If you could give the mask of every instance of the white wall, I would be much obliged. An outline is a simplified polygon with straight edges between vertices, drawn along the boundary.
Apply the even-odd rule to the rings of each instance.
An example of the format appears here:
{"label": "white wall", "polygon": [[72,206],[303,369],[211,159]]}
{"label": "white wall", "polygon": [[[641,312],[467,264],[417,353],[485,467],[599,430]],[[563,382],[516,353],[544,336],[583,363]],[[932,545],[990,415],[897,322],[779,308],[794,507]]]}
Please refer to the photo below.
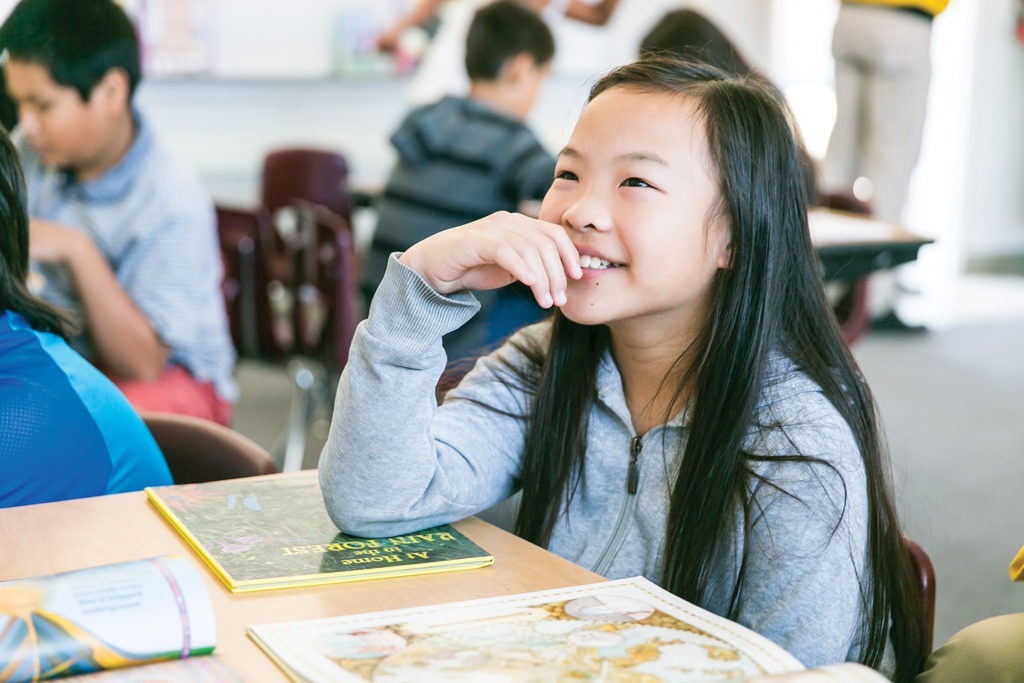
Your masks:
{"label": "white wall", "polygon": [[[305,145],[340,150],[348,157],[354,185],[371,186],[382,184],[394,157],[387,140],[408,108],[408,79],[397,77],[342,80],[310,77],[315,74],[309,54],[297,54],[295,42],[268,35],[266,41],[232,39],[230,51],[221,44],[220,70],[234,74],[259,73],[246,71],[242,64],[267,65],[269,51],[281,62],[270,69],[270,74],[305,73],[307,78],[225,78],[213,80],[145,80],[137,100],[167,144],[197,170],[216,200],[227,204],[254,205],[258,200],[259,169],[266,151],[282,146]],[[641,38],[664,12],[679,5],[675,0],[623,0],[607,26],[593,27],[565,20],[554,25],[558,47],[555,74],[549,79],[529,123],[553,151],[565,144],[592,79],[612,66],[633,59]],[[770,6],[761,0],[706,0],[690,4],[720,22],[753,62],[763,64],[768,62],[767,33],[763,28]],[[304,0],[296,6],[310,10],[319,3],[318,16],[349,3],[354,6],[369,0]],[[216,0],[218,6],[231,7],[241,0]],[[322,53],[323,40],[315,40],[310,48]],[[249,60],[240,52],[256,50]],[[365,221],[357,221],[357,228],[367,225]]]}
{"label": "white wall", "polygon": [[[141,86],[138,102],[167,142],[200,173],[217,200],[247,204],[256,201],[259,168],[263,155],[271,148],[298,143],[338,149],[348,156],[356,184],[370,185],[382,182],[393,157],[386,141],[407,108],[407,80],[395,77],[373,80],[287,79],[147,80]],[[555,75],[550,79],[531,118],[531,124],[553,150],[566,140],[592,78],[610,67],[633,58],[640,39],[664,12],[681,4],[675,0],[622,0],[609,25],[593,27],[567,21],[555,26],[559,48]],[[753,62],[763,65],[769,62],[767,19],[771,6],[761,0],[708,0],[687,3],[717,20]],[[269,44],[283,63],[274,68],[287,74],[287,62],[296,48],[278,49]],[[294,55],[297,71],[308,68],[307,57]],[[266,53],[253,54],[253,62],[267,62]],[[233,53],[229,61],[236,65],[242,58]],[[346,0],[321,0],[334,6]]]}
{"label": "white wall", "polygon": [[948,102],[966,104],[970,110],[965,137],[969,142],[962,175],[964,179],[962,219],[963,244],[968,255],[1024,254],[1024,44],[1014,36],[1014,0],[953,0],[963,4],[964,13],[973,11],[974,17],[965,17],[965,22],[974,23],[976,40],[970,65],[972,81],[968,87],[949,94]]}
{"label": "white wall", "polygon": [[[936,21],[933,51],[935,69],[922,158],[913,181],[906,219],[911,228],[938,238],[937,246],[923,253],[921,278],[943,283],[971,257],[1024,254],[1024,49],[1013,35],[1012,0],[953,0],[950,9]],[[348,155],[357,184],[381,183],[392,160],[386,139],[406,109],[404,79],[370,81],[299,80],[163,81],[147,82],[140,93],[140,102],[169,143],[199,171],[218,200],[246,203],[256,201],[259,163],[267,149],[295,143],[337,148]],[[706,11],[732,36],[753,62],[768,69],[792,99],[812,152],[823,153],[831,123],[831,59],[827,48],[836,0],[774,0],[775,8],[797,5],[795,14],[778,13],[766,0],[725,0],[682,3],[671,0],[621,0],[618,12],[607,28],[573,27],[561,50],[587,52],[595,74],[609,65],[630,59],[640,37],[665,9],[684,4]],[[570,64],[547,85],[531,122],[552,149],[562,145],[583,102],[590,77],[569,56]],[[800,16],[801,20],[780,23],[779,16]]]}
{"label": "white wall", "polygon": [[217,201],[251,204],[257,201],[260,164],[267,151],[276,147],[304,145],[340,150],[347,156],[354,180],[362,185],[381,182],[391,161],[386,138],[403,114],[403,80],[341,82],[329,80],[273,81],[253,81],[145,82],[138,94],[138,103],[169,146],[198,172]]}

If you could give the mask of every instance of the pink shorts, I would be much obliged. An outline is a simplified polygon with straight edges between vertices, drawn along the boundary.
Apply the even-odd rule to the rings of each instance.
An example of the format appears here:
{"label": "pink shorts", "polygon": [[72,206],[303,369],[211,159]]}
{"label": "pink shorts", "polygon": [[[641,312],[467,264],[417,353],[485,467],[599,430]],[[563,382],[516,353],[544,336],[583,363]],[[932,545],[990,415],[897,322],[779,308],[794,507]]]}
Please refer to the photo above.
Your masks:
{"label": "pink shorts", "polygon": [[138,412],[165,412],[202,418],[228,426],[232,415],[232,404],[220,398],[217,394],[212,383],[197,381],[184,367],[171,365],[166,368],[160,378],[154,381],[124,380],[111,379],[124,394]]}

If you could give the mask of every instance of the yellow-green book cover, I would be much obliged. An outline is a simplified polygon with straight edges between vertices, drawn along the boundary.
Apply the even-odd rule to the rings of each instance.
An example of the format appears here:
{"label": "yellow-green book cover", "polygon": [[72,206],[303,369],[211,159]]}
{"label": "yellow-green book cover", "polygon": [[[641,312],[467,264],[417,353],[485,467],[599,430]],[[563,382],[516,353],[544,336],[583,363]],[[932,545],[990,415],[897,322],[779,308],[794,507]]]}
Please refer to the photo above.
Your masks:
{"label": "yellow-green book cover", "polygon": [[475,568],[493,564],[493,557],[449,524],[401,536],[385,538],[363,538],[340,533],[324,508],[316,471],[310,470],[296,475],[247,478],[147,488],[146,495],[233,593]]}

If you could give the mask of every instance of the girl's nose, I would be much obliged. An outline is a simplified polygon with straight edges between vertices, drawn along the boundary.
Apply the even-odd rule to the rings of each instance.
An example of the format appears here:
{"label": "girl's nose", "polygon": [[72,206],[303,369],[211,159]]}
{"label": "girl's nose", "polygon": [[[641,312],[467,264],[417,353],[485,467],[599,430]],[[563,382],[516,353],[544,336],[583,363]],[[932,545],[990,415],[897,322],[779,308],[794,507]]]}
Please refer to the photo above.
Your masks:
{"label": "girl's nose", "polygon": [[563,223],[566,228],[577,231],[592,230],[606,230],[610,228],[611,222],[606,204],[592,193],[580,191],[573,199],[563,214]]}

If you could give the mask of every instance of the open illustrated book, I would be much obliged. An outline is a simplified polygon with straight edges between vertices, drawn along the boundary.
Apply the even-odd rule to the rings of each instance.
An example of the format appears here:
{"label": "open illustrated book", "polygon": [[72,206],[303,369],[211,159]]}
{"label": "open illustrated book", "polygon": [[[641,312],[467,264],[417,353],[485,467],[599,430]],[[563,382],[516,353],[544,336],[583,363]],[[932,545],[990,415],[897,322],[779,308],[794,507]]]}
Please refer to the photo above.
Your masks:
{"label": "open illustrated book", "polygon": [[754,632],[681,599],[640,577],[509,596],[349,616],[248,626],[248,633],[293,680],[318,683],[360,681],[474,683],[481,681],[527,681],[534,683],[565,681],[642,682],[752,681],[778,674],[796,674],[792,681],[880,681],[878,674],[858,665],[840,665],[836,670],[851,676],[803,678],[811,673],[786,651]]}
{"label": "open illustrated book", "polygon": [[[89,681],[238,681],[236,675],[215,657],[189,658],[210,653],[214,649],[216,632],[214,612],[200,573],[193,564],[179,557],[163,556],[36,577],[0,582],[0,681],[16,683],[105,670],[112,670],[82,678]],[[135,665],[162,662],[143,667]]]}
{"label": "open illustrated book", "polygon": [[155,506],[233,593],[484,567],[493,563],[494,558],[449,524],[397,537],[371,539],[341,534],[326,512],[315,469],[286,476],[279,475],[147,488],[146,493]]}

